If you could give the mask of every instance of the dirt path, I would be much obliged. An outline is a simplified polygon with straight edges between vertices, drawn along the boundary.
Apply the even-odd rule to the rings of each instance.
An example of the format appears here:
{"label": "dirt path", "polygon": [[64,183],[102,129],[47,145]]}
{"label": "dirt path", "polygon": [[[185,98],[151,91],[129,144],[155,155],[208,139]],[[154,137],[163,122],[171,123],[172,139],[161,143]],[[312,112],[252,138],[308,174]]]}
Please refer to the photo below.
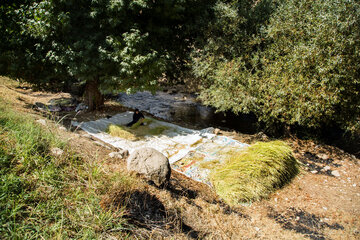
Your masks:
{"label": "dirt path", "polygon": [[[337,148],[309,141],[294,139],[285,139],[293,148],[295,156],[303,164],[301,173],[289,184],[266,199],[247,206],[240,206],[236,208],[231,208],[222,202],[208,186],[194,181],[174,171],[168,187],[164,189],[160,189],[148,183],[144,180],[139,180],[138,187],[131,196],[128,208],[130,222],[138,227],[131,231],[131,237],[135,239],[283,239],[360,239],[360,175],[359,160]],[[90,137],[80,130],[70,131],[70,119],[83,120],[95,119],[121,112],[124,108],[113,102],[107,102],[104,110],[99,112],[79,114],[69,112],[52,115],[42,113],[33,108],[36,101],[46,104],[50,100],[56,98],[70,98],[70,94],[62,93],[56,94],[39,92],[35,92],[27,88],[17,88],[13,85],[3,82],[0,86],[0,97],[9,102],[17,109],[33,115],[37,119],[44,119],[49,124],[58,124],[58,135],[68,140],[72,147],[84,157],[96,158],[107,171],[125,171],[125,160],[116,160],[108,156],[114,149]],[[234,133],[221,132],[228,135],[235,134],[238,139],[249,142],[256,141],[259,137]]]}

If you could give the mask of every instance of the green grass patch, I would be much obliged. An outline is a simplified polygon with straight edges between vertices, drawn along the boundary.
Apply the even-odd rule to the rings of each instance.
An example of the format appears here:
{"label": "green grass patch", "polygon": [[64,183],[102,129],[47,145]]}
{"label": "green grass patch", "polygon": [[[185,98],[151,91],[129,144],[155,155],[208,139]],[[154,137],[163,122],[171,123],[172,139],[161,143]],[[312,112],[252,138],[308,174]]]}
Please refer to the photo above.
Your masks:
{"label": "green grass patch", "polygon": [[149,135],[159,135],[163,133],[165,131],[169,129],[169,127],[160,125],[160,126],[151,127],[149,126],[153,121],[150,119],[145,119],[141,122],[145,124],[143,125],[142,126],[140,121],[130,127],[128,127],[120,125],[110,124],[107,129],[106,132],[110,134],[111,136],[118,137],[129,140],[134,141],[142,139],[146,136]]}
{"label": "green grass patch", "polygon": [[107,130],[105,131],[111,135],[111,136],[118,137],[125,139],[135,141],[133,140],[138,140],[138,137],[133,133],[132,133],[131,129],[124,126],[112,124],[110,124]]}
{"label": "green grass patch", "polygon": [[[51,126],[42,126],[34,121],[31,117],[14,111],[0,99],[0,233],[1,239],[95,239],[108,238],[121,239],[125,234],[121,232],[127,222],[123,217],[124,211],[120,207],[118,211],[109,211],[100,206],[101,197],[107,193],[115,183],[121,185],[125,178],[118,173],[111,174],[104,171],[102,166],[96,158],[88,158],[84,159],[72,151],[69,145],[55,136]],[[54,147],[60,148],[65,152],[60,156],[53,156],[50,151]]]}
{"label": "green grass patch", "polygon": [[148,125],[152,123],[153,121],[154,120],[147,118],[143,118],[145,119],[141,119],[130,127],[130,129],[134,130],[140,127],[141,126],[143,126],[140,124],[147,125]]}
{"label": "green grass patch", "polygon": [[239,153],[234,152],[230,154],[225,163],[215,168],[210,175],[210,179],[219,195],[228,203],[232,205],[242,203],[254,201],[267,197],[271,193],[290,181],[299,171],[297,160],[293,156],[291,148],[285,143],[281,141],[273,141],[271,142],[259,142],[249,147],[245,152]]}

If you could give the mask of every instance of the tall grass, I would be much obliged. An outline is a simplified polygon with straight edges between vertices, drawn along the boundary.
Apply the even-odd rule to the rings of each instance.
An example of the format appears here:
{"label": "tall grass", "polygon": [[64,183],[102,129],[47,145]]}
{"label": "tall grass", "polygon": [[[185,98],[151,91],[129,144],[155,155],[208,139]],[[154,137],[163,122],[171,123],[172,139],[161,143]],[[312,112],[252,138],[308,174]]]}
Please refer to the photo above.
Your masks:
{"label": "tall grass", "polygon": [[234,153],[230,154],[226,162],[213,170],[210,176],[212,182],[215,187],[217,193],[227,202],[232,205],[241,203],[254,201],[266,197],[275,190],[287,183],[298,173],[298,162],[293,156],[291,148],[285,143],[281,141],[273,141],[271,142],[259,142],[251,146],[243,153]]}
{"label": "tall grass", "polygon": [[[109,238],[122,235],[121,231],[127,223],[122,216],[124,212],[120,210],[110,212],[100,207],[101,196],[116,182],[121,182],[124,177],[118,174],[106,175],[101,166],[95,159],[83,159],[73,152],[66,143],[58,139],[55,135],[38,124],[30,117],[8,110],[9,106],[0,100],[0,239],[90,239]],[[50,149],[54,147],[62,148],[65,152],[60,156],[53,156]]]}

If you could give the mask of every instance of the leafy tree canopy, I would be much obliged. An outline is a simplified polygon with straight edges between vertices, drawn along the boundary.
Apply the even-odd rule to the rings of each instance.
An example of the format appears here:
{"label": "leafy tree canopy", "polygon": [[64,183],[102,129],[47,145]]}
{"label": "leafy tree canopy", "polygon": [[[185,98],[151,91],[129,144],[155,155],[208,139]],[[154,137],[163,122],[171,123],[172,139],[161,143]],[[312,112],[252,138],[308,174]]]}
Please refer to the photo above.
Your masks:
{"label": "leafy tree canopy", "polygon": [[[231,110],[235,112],[254,112],[261,120],[269,125],[279,124],[288,125],[298,125],[308,127],[317,127],[324,125],[339,124],[344,129],[355,131],[359,128],[360,104],[360,8],[359,2],[352,0],[329,1],[325,0],[314,1],[308,0],[290,0],[273,3],[269,1],[259,1],[249,8],[244,6],[243,1],[234,1],[230,3],[218,2],[215,11],[219,14],[223,12],[207,30],[209,35],[219,36],[220,39],[210,38],[203,48],[196,49],[193,54],[192,62],[195,75],[203,80],[202,85],[201,97],[205,103],[212,105],[221,110]],[[258,16],[258,11],[264,11],[269,14],[268,19],[251,16]]]}
{"label": "leafy tree canopy", "polygon": [[[194,22],[193,10],[188,6],[206,6],[208,1],[200,0],[185,1],[177,0],[168,1],[164,0],[94,0],[90,1],[80,0],[44,0],[42,1],[25,1],[9,10],[11,6],[1,5],[6,10],[7,16],[16,16],[13,26],[8,25],[7,29],[12,28],[17,30],[13,40],[14,44],[23,52],[24,59],[20,59],[18,52],[8,50],[7,62],[12,62],[11,66],[6,66],[6,70],[30,82],[40,85],[49,85],[63,81],[82,82],[87,84],[85,96],[91,110],[102,105],[101,93],[98,88],[132,92],[137,90],[154,89],[158,83],[157,79],[166,72],[166,63],[173,61],[176,55],[183,55],[186,51],[194,31],[190,23]],[[21,46],[23,36],[26,40],[27,45]],[[195,11],[200,11],[199,7],[195,7]],[[22,67],[26,71],[19,71]]]}

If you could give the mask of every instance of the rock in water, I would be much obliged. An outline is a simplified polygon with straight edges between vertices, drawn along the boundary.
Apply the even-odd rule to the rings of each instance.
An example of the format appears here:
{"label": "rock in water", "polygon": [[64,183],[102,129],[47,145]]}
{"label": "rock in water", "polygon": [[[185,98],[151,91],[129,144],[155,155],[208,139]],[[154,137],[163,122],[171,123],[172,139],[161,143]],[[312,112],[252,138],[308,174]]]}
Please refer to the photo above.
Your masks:
{"label": "rock in water", "polygon": [[162,185],[170,179],[171,171],[170,165],[167,157],[158,151],[152,148],[140,148],[142,149],[137,149],[131,154],[127,160],[127,169],[130,171],[134,171],[144,175],[148,179],[154,182],[158,186]]}

